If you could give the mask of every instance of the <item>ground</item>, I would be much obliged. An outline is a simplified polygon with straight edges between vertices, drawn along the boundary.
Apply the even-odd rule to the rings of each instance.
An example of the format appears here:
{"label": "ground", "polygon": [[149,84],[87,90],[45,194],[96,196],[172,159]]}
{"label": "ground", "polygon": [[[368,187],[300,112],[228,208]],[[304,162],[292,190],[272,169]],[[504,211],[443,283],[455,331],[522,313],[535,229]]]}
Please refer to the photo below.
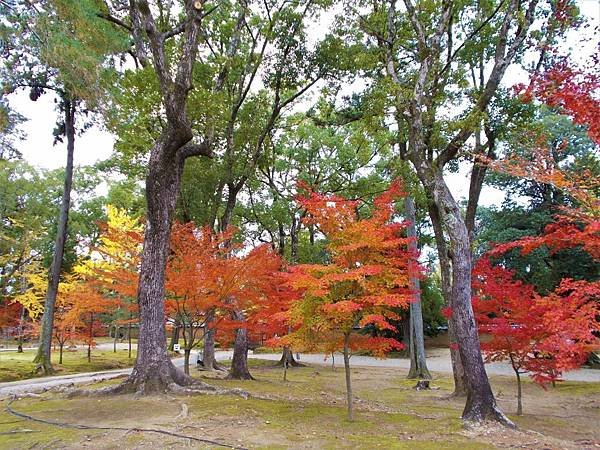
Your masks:
{"label": "ground", "polygon": [[[59,356],[58,351],[53,351],[52,356],[53,366],[56,371],[56,375],[64,375],[73,373],[88,372],[123,368],[133,366],[135,359],[135,349],[132,353],[132,358],[128,359],[128,351],[124,349],[118,349],[115,354],[112,350],[104,349],[92,349],[92,355],[91,362],[87,362],[87,350],[79,347],[76,351],[69,351],[65,350],[63,354],[63,364],[59,366],[58,362]],[[0,352],[0,382],[14,381],[31,378],[36,366],[32,361],[35,355],[35,350],[25,350],[22,354],[15,351],[6,351]]]}
{"label": "ground", "polygon": [[[237,382],[218,379],[209,380],[212,384],[228,388],[241,387],[253,395],[248,399],[233,395],[166,396],[136,399],[130,396],[67,399],[60,393],[46,393],[40,398],[23,398],[10,405],[16,410],[38,418],[73,424],[119,428],[119,430],[93,430],[67,429],[15,417],[5,410],[9,400],[3,400],[0,418],[0,448],[92,448],[96,449],[179,448],[219,448],[185,438],[185,436],[205,439],[240,448],[378,448],[444,449],[519,448],[600,448],[600,383],[567,382],[545,391],[527,380],[524,387],[524,416],[518,418],[512,414],[516,410],[514,380],[508,377],[492,375],[492,384],[501,406],[519,426],[519,432],[493,428],[465,431],[459,418],[464,400],[446,398],[451,391],[451,377],[447,374],[435,374],[432,391],[417,392],[412,389],[414,382],[405,379],[406,372],[387,368],[355,368],[352,373],[356,398],[356,422],[346,420],[343,370],[322,366],[289,369],[287,383],[282,380],[282,369],[271,367],[272,362],[252,360],[252,373],[258,380]],[[139,431],[140,428],[171,431],[183,437]],[[92,386],[99,387],[119,380],[112,380]],[[193,369],[195,377],[203,373]]]}

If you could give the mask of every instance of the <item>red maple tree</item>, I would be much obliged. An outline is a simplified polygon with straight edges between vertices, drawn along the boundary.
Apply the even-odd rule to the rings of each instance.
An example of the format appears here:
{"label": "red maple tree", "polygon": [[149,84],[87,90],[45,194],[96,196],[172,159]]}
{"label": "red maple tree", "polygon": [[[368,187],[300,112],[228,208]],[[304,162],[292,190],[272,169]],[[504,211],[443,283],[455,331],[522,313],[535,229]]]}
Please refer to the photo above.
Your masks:
{"label": "red maple tree", "polygon": [[579,368],[586,360],[590,352],[600,347],[600,341],[595,335],[600,329],[596,319],[600,311],[600,282],[574,281],[566,278],[555,291],[546,296],[540,296],[532,286],[515,279],[513,272],[501,266],[492,264],[487,256],[476,262],[473,273],[473,305],[480,333],[489,334],[489,340],[482,342],[482,349],[488,362],[509,359],[517,380],[517,414],[522,415],[522,399],[521,374],[529,373],[534,381],[542,386],[559,380],[563,372]]}

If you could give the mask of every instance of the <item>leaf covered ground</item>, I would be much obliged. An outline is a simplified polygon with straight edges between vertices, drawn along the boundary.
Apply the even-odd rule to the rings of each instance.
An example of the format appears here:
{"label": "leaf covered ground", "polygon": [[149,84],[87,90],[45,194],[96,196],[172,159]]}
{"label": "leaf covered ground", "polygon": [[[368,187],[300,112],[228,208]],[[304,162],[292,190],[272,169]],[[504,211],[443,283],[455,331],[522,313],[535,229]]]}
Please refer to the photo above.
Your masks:
{"label": "leaf covered ground", "polygon": [[[240,387],[254,395],[248,399],[230,395],[162,396],[138,399],[131,396],[66,398],[60,393],[46,393],[40,398],[24,398],[10,405],[16,410],[35,417],[64,423],[119,428],[115,430],[89,430],[62,428],[15,417],[6,411],[8,400],[3,400],[0,418],[0,448],[92,448],[96,449],[179,448],[220,448],[214,445],[186,439],[185,436],[206,439],[240,448],[282,449],[287,448],[399,448],[421,449],[542,448],[600,448],[600,384],[567,382],[544,391],[532,383],[525,382],[524,401],[525,416],[519,417],[510,414],[515,411],[514,384],[511,378],[493,377],[492,384],[501,406],[519,426],[518,432],[492,427],[466,431],[459,418],[464,400],[447,398],[451,391],[451,377],[438,374],[433,383],[434,390],[417,392],[412,387],[415,381],[405,380],[405,373],[389,369],[357,368],[352,371],[356,398],[356,420],[350,423],[346,418],[343,371],[321,366],[290,369],[287,382],[282,380],[282,370],[266,365],[271,363],[254,361],[252,371],[257,380],[239,382],[211,379],[212,384],[224,387]],[[141,431],[140,428],[171,431],[184,437]],[[194,369],[194,376],[204,375]],[[99,387],[110,382],[90,386]]]}

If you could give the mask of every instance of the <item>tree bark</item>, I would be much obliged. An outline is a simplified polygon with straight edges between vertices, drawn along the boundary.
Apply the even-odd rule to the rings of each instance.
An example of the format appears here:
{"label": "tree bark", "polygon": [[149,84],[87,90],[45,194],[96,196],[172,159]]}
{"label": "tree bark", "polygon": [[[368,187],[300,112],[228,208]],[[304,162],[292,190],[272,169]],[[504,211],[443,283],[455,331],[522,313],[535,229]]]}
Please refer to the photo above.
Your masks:
{"label": "tree bark", "polygon": [[[444,299],[444,303],[446,307],[451,307],[452,299],[452,282],[451,267],[449,251],[444,234],[442,220],[437,206],[430,195],[429,214],[432,222],[440,266],[442,295]],[[466,396],[467,392],[464,370],[462,363],[454,330],[453,317],[448,318],[448,333],[449,347],[455,388],[452,397],[461,397]]]}
{"label": "tree bark", "polygon": [[[229,379],[248,380],[252,380],[253,378],[248,369],[247,358],[248,349],[247,328],[241,327],[236,332],[231,368],[227,377]],[[234,318],[242,323],[245,319],[242,312],[234,312]]]}
{"label": "tree bark", "polygon": [[63,353],[64,343],[60,342],[62,343],[59,343],[59,364],[62,365],[63,363]]}
{"label": "tree bark", "polygon": [[469,235],[458,204],[454,199],[443,178],[441,171],[437,171],[431,178],[423,177],[424,186],[432,193],[449,237],[452,261],[452,317],[459,348],[460,357],[465,370],[465,377],[467,392],[467,401],[462,416],[464,420],[475,422],[482,422],[488,420],[499,421],[510,426],[515,426],[498,408],[486,373],[481,351],[477,328],[474,318],[471,300],[471,252]]}
{"label": "tree bark", "polygon": [[193,380],[174,366],[168,355],[165,325],[164,292],[165,271],[168,256],[171,221],[180,185],[184,160],[166,155],[181,148],[189,139],[171,131],[162,134],[152,151],[146,183],[147,218],[138,292],[139,316],[140,317],[136,364],[129,378],[125,383],[129,385],[128,389],[141,393],[165,392],[172,383],[180,385],[191,385]]}
{"label": "tree bark", "polygon": [[172,332],[171,339],[169,346],[169,351],[174,351],[174,345],[179,343],[180,323],[178,317],[175,321]]}
{"label": "tree bark", "polygon": [[353,394],[351,382],[350,364],[349,343],[350,334],[345,334],[344,339],[343,356],[344,360],[345,376],[346,385],[347,401],[348,417],[349,421],[353,421]]}
{"label": "tree bark", "polygon": [[[414,297],[409,306],[410,314],[410,332],[409,336],[410,356],[411,363],[408,378],[414,378],[431,380],[432,377],[427,367],[424,343],[424,337],[422,311],[421,305],[420,282],[418,275],[415,268],[409,268],[410,272],[410,288],[414,293]],[[412,238],[409,244],[409,250],[417,253],[418,250],[416,228],[416,212],[414,198],[411,196],[407,196],[405,206],[405,219],[411,223],[407,229],[407,237]]]}
{"label": "tree bark", "polygon": [[53,329],[55,305],[61,273],[65,244],[68,232],[68,219],[70,207],[73,175],[73,162],[75,138],[75,118],[76,106],[74,101],[63,98],[61,104],[64,115],[65,133],[67,141],[67,161],[65,171],[64,187],[62,196],[60,214],[57,229],[52,263],[50,269],[48,285],[41,325],[39,345],[34,361],[37,365],[36,370],[46,374],[53,372],[51,361],[51,345]]}
{"label": "tree bark", "polygon": [[210,329],[210,325],[215,321],[214,310],[207,313],[207,317],[205,323],[206,330],[204,336],[204,344],[202,360],[201,365],[205,370],[225,370],[216,360],[215,355],[215,333],[214,329]]}
{"label": "tree bark", "polygon": [[132,353],[132,349],[131,330],[132,329],[131,318],[132,314],[130,312],[130,319],[128,325],[127,335],[128,341],[128,359],[131,359]]}
{"label": "tree bark", "polygon": [[184,372],[187,376],[190,373],[189,366],[190,359],[191,349],[185,348],[184,351]]}

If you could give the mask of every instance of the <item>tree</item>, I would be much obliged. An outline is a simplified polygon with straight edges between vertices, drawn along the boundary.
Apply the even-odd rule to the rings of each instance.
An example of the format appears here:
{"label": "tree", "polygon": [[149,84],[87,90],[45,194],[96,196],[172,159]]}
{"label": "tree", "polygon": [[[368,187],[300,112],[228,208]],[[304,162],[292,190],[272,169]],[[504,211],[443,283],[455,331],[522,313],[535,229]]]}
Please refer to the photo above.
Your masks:
{"label": "tree", "polygon": [[[458,6],[455,2],[443,1],[434,3],[405,0],[402,9],[396,7],[396,2],[375,2],[367,14],[357,9],[353,18],[361,32],[369,36],[361,42],[375,43],[379,58],[377,68],[386,71],[387,77],[381,82],[388,86],[394,101],[390,106],[397,123],[400,156],[411,162],[429,200],[429,213],[434,229],[442,276],[442,290],[453,312],[449,322],[450,330],[455,336],[458,351],[452,354],[457,390],[464,386],[467,397],[462,419],[473,422],[493,420],[514,426],[498,409],[485,371],[471,305],[471,242],[473,219],[486,169],[475,163],[471,172],[470,194],[465,217],[448,186],[444,171],[464,160],[463,156],[474,154],[494,155],[496,135],[486,115],[496,108],[504,119],[512,114],[497,101],[502,91],[501,83],[508,67],[519,60],[519,53],[532,42],[549,43],[564,27],[554,27],[554,15],[545,15],[539,1],[523,2],[517,1],[485,3],[471,2]],[[536,35],[530,31],[531,24],[538,18],[542,19],[542,32]]]}
{"label": "tree", "polygon": [[[167,308],[175,319],[179,321],[183,334],[185,362],[185,372],[189,374],[189,357],[191,351],[211,326],[213,333],[219,329],[225,331],[234,331],[236,345],[240,345],[237,337],[241,328],[247,334],[247,324],[238,320],[237,311],[243,311],[246,316],[251,316],[270,302],[277,285],[277,272],[281,265],[281,259],[266,245],[254,248],[246,254],[235,254],[244,250],[238,245],[232,244],[233,230],[216,233],[208,226],[198,230],[192,223],[182,224],[176,223],[173,228],[171,240],[171,253],[167,267],[166,289],[168,293]],[[251,379],[245,358],[234,355],[229,378],[238,379]],[[229,334],[224,338],[231,338]]]}
{"label": "tree", "polygon": [[290,286],[302,291],[302,297],[292,306],[292,320],[298,322],[299,329],[284,340],[306,348],[318,348],[324,346],[330,351],[343,349],[344,359],[349,420],[353,420],[353,406],[350,367],[351,350],[366,349],[380,356],[393,349],[400,349],[404,346],[393,338],[375,337],[359,333],[365,326],[371,325],[380,330],[396,330],[390,321],[399,319],[396,308],[406,308],[413,294],[409,281],[409,268],[418,269],[416,252],[408,247],[410,239],[400,235],[407,224],[390,222],[394,208],[394,201],[402,194],[399,182],[394,182],[388,190],[375,199],[371,216],[367,218],[359,218],[359,202],[346,200],[336,196],[324,196],[309,191],[306,196],[297,198],[299,202],[308,212],[307,221],[317,226],[327,236],[330,264],[298,265],[290,268]]}
{"label": "tree", "polygon": [[487,361],[509,360],[517,378],[517,414],[522,415],[522,399],[521,374],[529,373],[535,382],[541,385],[558,380],[564,371],[576,369],[585,362],[589,353],[600,347],[600,340],[595,334],[600,330],[596,318],[600,310],[600,282],[563,280],[558,288],[547,296],[539,296],[533,287],[513,278],[514,273],[500,266],[493,266],[487,257],[482,257],[474,267],[473,287],[476,294],[473,300],[479,331],[490,335],[492,339],[481,344]]}
{"label": "tree", "polygon": [[74,268],[75,272],[83,276],[88,284],[98,293],[110,298],[114,303],[112,309],[116,335],[118,326],[123,325],[127,327],[129,357],[131,358],[131,329],[133,324],[137,323],[138,308],[136,297],[139,281],[140,260],[142,248],[143,232],[143,227],[138,219],[129,215],[125,210],[117,208],[111,205],[106,206],[107,219],[106,223],[100,224],[100,235],[97,245],[91,248],[87,259],[83,260]]}
{"label": "tree", "polygon": [[84,279],[75,285],[69,295],[72,299],[73,305],[71,309],[67,314],[67,320],[77,324],[77,328],[81,330],[80,335],[87,347],[87,356],[88,362],[91,362],[91,350],[96,344],[94,339],[103,326],[99,316],[108,312],[115,307],[115,302],[111,299],[106,297],[96,290],[92,284],[88,283]]}
{"label": "tree", "polygon": [[[62,268],[73,179],[73,160],[76,132],[76,114],[82,108],[84,99],[91,104],[98,93],[103,70],[102,62],[107,54],[122,43],[119,33],[115,33],[112,27],[99,27],[99,18],[85,13],[90,3],[81,1],[76,7],[68,2],[55,2],[43,1],[36,4],[13,4],[4,1],[1,6],[9,34],[9,45],[2,46],[8,51],[2,67],[2,78],[5,93],[10,93],[19,88],[30,88],[30,97],[34,102],[46,91],[53,91],[58,97],[58,110],[60,115],[54,133],[56,141],[61,142],[64,136],[67,142],[67,157],[63,190],[52,262],[49,272],[44,314],[41,323],[40,344],[34,361],[38,364],[37,369],[45,373],[53,372],[50,355],[55,305]],[[94,37],[88,32],[81,33],[82,27],[95,29]],[[76,22],[84,22],[78,27],[70,26]]]}
{"label": "tree", "polygon": [[76,300],[74,291],[77,287],[74,280],[60,289],[57,297],[55,313],[55,319],[53,329],[53,342],[58,343],[59,349],[59,364],[63,364],[63,355],[64,345],[68,342],[74,342],[80,340],[82,337],[79,318],[73,312]]}

